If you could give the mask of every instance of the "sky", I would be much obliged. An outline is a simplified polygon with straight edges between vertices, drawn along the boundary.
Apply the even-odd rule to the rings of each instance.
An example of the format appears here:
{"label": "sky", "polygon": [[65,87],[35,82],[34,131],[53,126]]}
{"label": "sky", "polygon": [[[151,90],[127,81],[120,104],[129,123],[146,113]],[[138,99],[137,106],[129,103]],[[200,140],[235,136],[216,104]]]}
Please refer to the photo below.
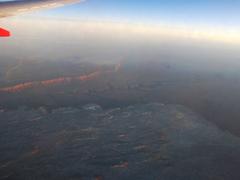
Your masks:
{"label": "sky", "polygon": [[[240,24],[240,13],[239,9],[240,5],[240,0],[85,0],[85,2],[68,6],[65,6],[61,8],[53,9],[36,13],[32,16],[41,16],[65,18],[77,18],[85,20],[89,20],[123,22],[154,24],[171,24],[193,26],[222,27],[220,28],[239,28]],[[10,1],[8,0],[0,0],[0,1]]]}
{"label": "sky", "polygon": [[143,23],[150,24],[172,24],[194,26],[222,27],[225,28],[239,28],[240,20],[240,13],[239,9],[240,5],[240,1],[236,0],[86,0],[86,2],[57,9],[42,12],[37,14],[39,15],[59,17],[70,18],[76,18],[94,20],[99,20],[123,22]]}
{"label": "sky", "polygon": [[[240,43],[240,13],[239,9],[240,5],[240,0],[85,0],[84,2],[53,9],[36,12],[16,17],[18,19],[6,18],[1,19],[1,23],[2,27],[5,27],[16,35],[16,32],[27,32],[27,28],[34,32],[47,31],[47,26],[53,26],[54,23],[45,20],[52,19],[60,22],[64,21],[65,25],[62,23],[57,26],[64,27],[62,26],[68,27],[70,33],[78,29],[76,24],[78,19],[80,20],[98,22],[114,22],[118,24],[124,23],[129,24],[133,24],[150,25],[151,29],[140,26],[135,26],[132,31],[143,31],[147,34],[160,34],[159,37],[165,36],[166,34],[173,37],[181,37],[200,40],[210,40],[231,43]],[[33,20],[25,26],[22,26],[22,21],[29,18]],[[65,26],[68,21],[72,23],[72,25]],[[36,29],[36,23],[40,26]],[[126,30],[122,33],[129,33]],[[110,23],[106,27],[110,28]],[[75,30],[74,30],[70,27],[75,27]],[[158,27],[154,26],[156,25],[161,25]],[[96,23],[96,28],[99,26]]]}

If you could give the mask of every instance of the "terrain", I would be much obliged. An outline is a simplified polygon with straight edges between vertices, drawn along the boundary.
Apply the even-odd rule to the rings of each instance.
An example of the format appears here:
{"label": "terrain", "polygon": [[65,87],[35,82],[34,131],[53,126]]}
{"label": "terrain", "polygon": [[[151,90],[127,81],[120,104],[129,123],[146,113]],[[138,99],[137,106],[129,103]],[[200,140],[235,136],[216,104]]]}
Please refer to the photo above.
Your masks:
{"label": "terrain", "polygon": [[226,132],[222,131],[213,124],[200,117],[184,106],[176,105],[167,105],[156,103],[137,105],[122,108],[118,108],[103,110],[98,104],[88,104],[80,108],[64,108],[56,109],[49,114],[44,108],[28,111],[21,109],[9,112],[1,112],[0,149],[1,153],[0,164],[0,178],[3,179],[77,179],[151,179],[161,179],[170,180],[179,179],[214,180],[225,179],[238,180],[240,176],[238,168],[240,164],[239,157],[240,139]]}
{"label": "terrain", "polygon": [[219,127],[234,134],[239,136],[240,128],[239,117],[240,99],[238,95],[240,88],[238,74],[234,69],[230,72],[226,71],[213,71],[205,70],[192,71],[170,62],[159,61],[139,62],[120,61],[103,64],[71,61],[42,62],[34,61],[18,61],[10,63],[6,63],[1,66],[2,69],[0,93],[0,108],[4,111],[15,109],[23,106],[29,109],[43,107],[50,111],[53,109],[63,107],[79,107],[89,103],[96,103],[100,105],[105,109],[117,107],[122,107],[134,104],[154,102],[158,102],[166,104],[179,104],[188,107],[206,119],[214,123]]}

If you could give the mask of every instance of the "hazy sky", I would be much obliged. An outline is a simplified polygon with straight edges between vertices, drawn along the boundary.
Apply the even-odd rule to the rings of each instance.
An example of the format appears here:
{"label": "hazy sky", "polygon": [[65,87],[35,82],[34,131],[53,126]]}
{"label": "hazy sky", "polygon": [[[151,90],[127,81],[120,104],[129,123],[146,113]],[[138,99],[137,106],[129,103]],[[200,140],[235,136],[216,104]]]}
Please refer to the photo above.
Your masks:
{"label": "hazy sky", "polygon": [[[51,57],[57,59],[71,57],[79,57],[84,55],[85,60],[89,59],[93,60],[97,59],[101,56],[105,59],[111,59],[118,54],[118,58],[124,54],[141,54],[144,56],[157,58],[164,54],[173,55],[179,57],[178,53],[183,53],[184,58],[202,60],[204,55],[206,60],[223,58],[226,62],[230,60],[235,62],[238,59],[240,39],[239,29],[240,13],[238,10],[240,6],[240,1],[236,0],[139,0],[87,0],[83,3],[76,4],[54,9],[48,10],[22,16],[1,19],[1,25],[12,32],[11,38],[0,41],[0,46],[6,50],[0,53],[0,57],[14,57],[25,59],[31,55],[31,58],[40,57]],[[211,58],[214,54],[215,58]]]}

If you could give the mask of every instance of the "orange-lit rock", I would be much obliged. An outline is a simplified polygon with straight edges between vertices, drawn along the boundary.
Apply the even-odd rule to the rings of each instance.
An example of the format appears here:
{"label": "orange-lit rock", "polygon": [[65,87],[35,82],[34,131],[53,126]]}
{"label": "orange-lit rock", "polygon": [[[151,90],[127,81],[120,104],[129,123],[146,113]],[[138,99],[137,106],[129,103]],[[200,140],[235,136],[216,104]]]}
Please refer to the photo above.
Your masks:
{"label": "orange-lit rock", "polygon": [[5,92],[14,93],[18,92],[39,86],[47,87],[49,86],[56,85],[60,84],[69,83],[73,81],[87,81],[92,80],[97,78],[101,75],[103,74],[110,73],[118,72],[121,67],[121,64],[118,64],[114,66],[113,70],[108,70],[104,71],[102,70],[98,70],[94,72],[85,75],[81,75],[76,77],[61,77],[53,79],[46,80],[40,81],[35,81],[23,83],[8,87],[2,88],[0,88],[0,92]]}

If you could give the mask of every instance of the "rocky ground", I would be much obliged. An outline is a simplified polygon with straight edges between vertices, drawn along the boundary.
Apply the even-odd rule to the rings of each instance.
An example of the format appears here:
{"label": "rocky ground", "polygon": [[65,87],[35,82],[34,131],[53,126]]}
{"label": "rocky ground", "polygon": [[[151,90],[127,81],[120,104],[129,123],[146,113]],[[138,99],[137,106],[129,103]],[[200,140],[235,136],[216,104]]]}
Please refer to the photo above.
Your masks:
{"label": "rocky ground", "polygon": [[240,139],[230,134],[219,129],[213,124],[200,117],[185,107],[177,105],[167,105],[156,103],[137,105],[121,108],[104,110],[98,105],[90,104],[80,108],[63,108],[48,112],[43,108],[36,110],[28,110],[22,109],[6,112],[0,111],[0,179],[39,180],[54,179],[68,179],[73,180],[77,179],[90,180],[116,179],[123,180],[143,179],[150,180],[193,180],[221,180],[223,179],[240,180],[240,174],[239,170],[240,164]]}

